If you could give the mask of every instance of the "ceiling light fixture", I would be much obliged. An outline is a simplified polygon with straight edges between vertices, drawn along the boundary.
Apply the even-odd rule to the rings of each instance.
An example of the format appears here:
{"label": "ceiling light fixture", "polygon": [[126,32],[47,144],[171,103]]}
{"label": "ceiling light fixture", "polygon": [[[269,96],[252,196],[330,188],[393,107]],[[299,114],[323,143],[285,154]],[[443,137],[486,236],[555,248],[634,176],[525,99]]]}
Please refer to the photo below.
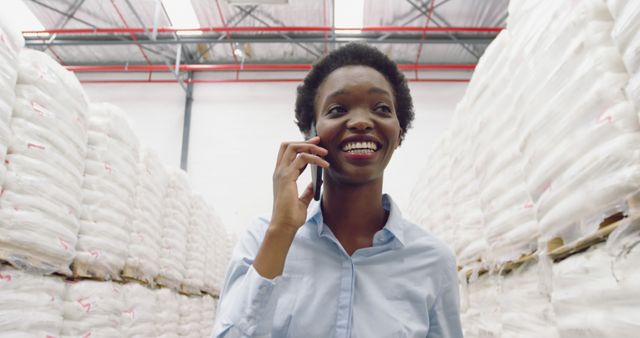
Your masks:
{"label": "ceiling light fixture", "polygon": [[11,14],[9,15],[2,15],[1,20],[8,20],[12,26],[22,31],[41,31],[46,30],[44,26],[22,0],[9,0],[7,1],[3,1],[3,10],[4,14]]}
{"label": "ceiling light fixture", "polygon": [[[171,22],[172,27],[179,29],[182,28],[200,28],[200,24],[193,7],[191,1],[177,0],[162,0],[162,3],[167,14]],[[201,35],[203,31],[178,31],[177,34],[182,35]]]}
{"label": "ceiling light fixture", "polygon": [[[364,0],[335,0],[334,24],[336,28],[363,28],[363,22]],[[355,29],[353,30],[340,30],[335,33],[339,34],[345,34],[360,33],[361,29]]]}

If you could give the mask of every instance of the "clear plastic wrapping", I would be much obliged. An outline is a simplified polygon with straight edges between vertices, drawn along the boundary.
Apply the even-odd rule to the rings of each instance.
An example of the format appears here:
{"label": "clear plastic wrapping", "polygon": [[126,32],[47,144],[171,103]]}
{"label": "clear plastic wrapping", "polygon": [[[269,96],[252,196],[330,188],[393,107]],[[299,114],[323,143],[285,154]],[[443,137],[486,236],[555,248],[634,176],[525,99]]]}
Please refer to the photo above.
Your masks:
{"label": "clear plastic wrapping", "polygon": [[155,278],[159,273],[159,258],[161,247],[161,237],[164,226],[163,203],[167,185],[167,173],[156,154],[150,150],[143,148],[140,153],[140,157],[136,170],[137,178],[135,186],[133,216],[128,255],[125,267],[125,274],[149,283],[153,282]]}
{"label": "clear plastic wrapping", "polygon": [[176,338],[180,336],[178,335],[180,324],[180,304],[179,295],[171,290],[169,289],[163,288],[154,291],[156,298],[156,302],[158,305],[155,316],[156,324],[156,331],[158,334],[157,338]]}
{"label": "clear plastic wrapping", "polygon": [[180,337],[195,338],[200,338],[201,328],[203,320],[202,316],[203,298],[198,296],[194,297],[178,294],[180,315],[178,333]]}
{"label": "clear plastic wrapping", "polygon": [[156,329],[156,315],[158,311],[158,305],[156,301],[156,296],[154,291],[137,283],[134,282],[123,285],[122,290],[124,302],[124,306],[122,314],[122,331],[123,337],[134,338],[157,337],[159,332]]}
{"label": "clear plastic wrapping", "polygon": [[111,282],[84,280],[83,281],[67,282],[65,291],[64,302],[64,319],[61,337],[66,337],[73,338],[86,336],[97,337],[123,337],[122,316],[125,309],[122,289],[121,285]]}
{"label": "clear plastic wrapping", "polygon": [[164,206],[164,219],[162,232],[161,247],[159,262],[160,267],[158,278],[160,283],[170,288],[179,289],[185,277],[186,273],[185,265],[186,261],[187,237],[187,229],[189,228],[190,196],[190,191],[187,176],[184,171],[174,169],[169,171],[168,184],[165,197],[163,202]]}
{"label": "clear plastic wrapping", "polygon": [[0,266],[0,337],[59,337],[63,322],[63,298],[65,286],[62,277],[51,277],[31,274],[8,266]]}
{"label": "clear plastic wrapping", "polygon": [[121,110],[113,105],[105,104],[91,104],[88,115],[88,146],[82,190],[83,202],[83,209],[74,265],[89,274],[104,278],[118,278],[124,268],[128,254],[127,246],[132,227],[135,186],[137,177],[138,141]]}
{"label": "clear plastic wrapping", "polygon": [[599,245],[584,253],[570,257],[563,261],[553,266],[553,289],[551,298],[556,315],[557,323],[561,336],[571,338],[576,337],[585,338],[634,337],[640,328],[640,275],[637,268],[637,263],[640,258],[640,247],[636,246],[621,256],[615,259],[606,252],[604,245]]}
{"label": "clear plastic wrapping", "polygon": [[[0,254],[4,260],[30,271],[47,274],[54,272],[70,274],[69,265],[74,256],[81,209],[80,188],[82,183],[87,143],[85,115],[87,101],[78,81],[73,75],[41,52],[21,50],[18,60],[18,73],[11,122],[12,135],[6,159],[7,171],[3,188],[5,193],[0,196],[0,227],[2,231],[0,238]],[[61,91],[60,86],[70,91]]]}
{"label": "clear plastic wrapping", "polygon": [[186,270],[185,278],[182,284],[183,290],[192,293],[198,293],[204,289],[206,248],[206,228],[208,224],[207,204],[201,196],[193,195],[191,199],[191,204],[189,226],[188,231],[186,253],[186,262],[185,266]]}

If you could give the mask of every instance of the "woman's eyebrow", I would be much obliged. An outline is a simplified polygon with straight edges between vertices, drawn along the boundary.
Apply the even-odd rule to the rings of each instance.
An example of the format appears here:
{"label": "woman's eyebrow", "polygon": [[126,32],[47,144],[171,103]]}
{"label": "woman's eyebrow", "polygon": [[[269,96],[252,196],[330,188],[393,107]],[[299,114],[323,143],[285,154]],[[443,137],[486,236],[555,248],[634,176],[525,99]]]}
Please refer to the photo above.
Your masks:
{"label": "woman's eyebrow", "polygon": [[377,87],[371,87],[368,91],[369,94],[373,93],[384,94],[390,96],[391,96],[391,93],[384,89]]}

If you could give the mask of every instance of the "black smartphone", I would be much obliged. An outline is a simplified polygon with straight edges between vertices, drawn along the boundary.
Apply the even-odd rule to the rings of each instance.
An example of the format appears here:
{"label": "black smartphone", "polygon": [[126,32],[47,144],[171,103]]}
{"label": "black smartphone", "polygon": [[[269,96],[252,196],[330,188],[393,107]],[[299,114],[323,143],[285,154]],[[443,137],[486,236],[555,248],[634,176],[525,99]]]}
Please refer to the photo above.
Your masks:
{"label": "black smartphone", "polygon": [[[323,176],[322,168],[316,165],[310,164],[310,166],[312,177],[313,190],[314,196],[314,200],[319,201],[320,197],[322,181],[322,174]],[[310,138],[317,136],[317,132],[314,121],[313,123],[312,121],[310,130],[309,137]]]}

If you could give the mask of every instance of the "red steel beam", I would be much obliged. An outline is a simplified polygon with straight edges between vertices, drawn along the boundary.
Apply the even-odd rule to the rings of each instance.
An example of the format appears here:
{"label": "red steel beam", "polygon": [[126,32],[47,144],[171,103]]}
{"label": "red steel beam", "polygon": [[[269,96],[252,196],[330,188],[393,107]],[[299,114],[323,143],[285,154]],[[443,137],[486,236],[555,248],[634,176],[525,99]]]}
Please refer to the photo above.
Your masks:
{"label": "red steel beam", "polygon": [[[311,70],[312,64],[246,64],[242,65],[236,64],[181,64],[178,71],[241,71],[306,71]],[[142,72],[165,71],[175,71],[175,67],[171,66],[155,64],[157,65],[118,65],[96,66],[69,65],[65,66],[67,70],[75,72]],[[474,70],[477,64],[398,64],[399,69],[403,71],[426,70]]]}
{"label": "red steel beam", "polygon": [[[329,32],[333,29],[328,26],[297,26],[263,27],[216,27],[182,28],[160,27],[156,30],[160,33],[199,32],[224,32],[228,33],[235,32]],[[429,27],[407,26],[372,26],[370,27],[355,27],[351,28],[343,27],[338,27],[334,29],[338,31],[353,30],[360,30],[364,32],[466,32],[492,32],[496,33],[502,31],[505,27]],[[37,31],[23,31],[23,34],[33,35],[44,34],[119,34],[150,33],[153,29],[136,28],[131,27],[127,28],[107,28],[53,29]]]}

